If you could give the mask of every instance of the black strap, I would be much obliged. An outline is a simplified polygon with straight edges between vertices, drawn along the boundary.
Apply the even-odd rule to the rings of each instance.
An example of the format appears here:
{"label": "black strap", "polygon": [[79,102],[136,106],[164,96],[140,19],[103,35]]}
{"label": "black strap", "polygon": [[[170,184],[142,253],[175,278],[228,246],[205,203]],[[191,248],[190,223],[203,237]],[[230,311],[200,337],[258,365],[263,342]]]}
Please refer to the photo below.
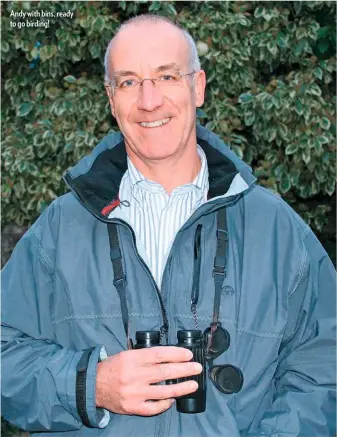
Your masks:
{"label": "black strap", "polygon": [[217,239],[217,245],[216,254],[214,260],[214,264],[213,273],[215,288],[214,300],[213,309],[213,316],[211,326],[211,334],[208,340],[207,350],[209,350],[212,340],[214,334],[219,324],[219,317],[221,298],[221,291],[223,282],[226,275],[226,266],[227,246],[228,236],[227,225],[226,208],[225,207],[218,209],[217,218],[217,229],[216,233]]}
{"label": "black strap", "polygon": [[89,420],[87,412],[86,403],[86,387],[87,369],[89,360],[92,353],[94,349],[94,346],[83,351],[83,353],[77,365],[76,370],[77,371],[76,378],[76,407],[79,415],[83,423],[87,427],[92,427]]}
{"label": "black strap", "polygon": [[[214,276],[215,289],[213,311],[213,316],[211,326],[211,334],[209,337],[207,350],[209,350],[213,336],[219,324],[219,316],[221,297],[221,292],[223,281],[226,276],[226,257],[228,234],[227,230],[226,207],[218,209],[217,218],[217,229],[216,233],[217,239],[217,244],[216,255],[214,259],[213,278]],[[123,323],[129,349],[132,349],[132,342],[129,335],[128,311],[125,291],[126,279],[123,268],[122,257],[120,250],[117,228],[115,223],[108,223],[108,229],[110,248],[110,255],[112,263],[114,276],[114,283],[120,298]]]}
{"label": "black strap", "polygon": [[129,321],[128,312],[125,289],[126,283],[126,277],[124,273],[118,235],[117,226],[115,223],[108,223],[108,230],[110,246],[110,256],[112,264],[114,276],[114,280],[113,282],[116,288],[119,295],[121,306],[122,317],[124,328],[126,334],[128,347],[130,349],[132,348],[132,344],[131,340],[129,336]]}

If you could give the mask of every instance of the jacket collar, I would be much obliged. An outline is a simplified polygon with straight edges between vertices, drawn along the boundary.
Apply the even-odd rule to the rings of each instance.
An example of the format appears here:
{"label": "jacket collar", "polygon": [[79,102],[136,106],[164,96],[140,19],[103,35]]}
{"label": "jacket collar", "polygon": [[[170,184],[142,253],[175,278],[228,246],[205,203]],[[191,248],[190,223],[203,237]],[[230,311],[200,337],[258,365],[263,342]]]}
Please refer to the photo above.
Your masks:
{"label": "jacket collar", "polygon": [[[123,136],[119,132],[107,136],[97,145],[91,154],[81,159],[75,166],[65,173],[63,177],[66,183],[85,208],[100,220],[107,221],[107,217],[112,210],[119,205],[118,193],[121,180],[127,169],[127,156]],[[255,180],[250,167],[237,157],[220,139],[216,134],[197,124],[197,141],[206,155],[209,173],[209,199],[225,195],[229,190],[234,179],[237,175],[242,178],[246,187],[252,184]]]}

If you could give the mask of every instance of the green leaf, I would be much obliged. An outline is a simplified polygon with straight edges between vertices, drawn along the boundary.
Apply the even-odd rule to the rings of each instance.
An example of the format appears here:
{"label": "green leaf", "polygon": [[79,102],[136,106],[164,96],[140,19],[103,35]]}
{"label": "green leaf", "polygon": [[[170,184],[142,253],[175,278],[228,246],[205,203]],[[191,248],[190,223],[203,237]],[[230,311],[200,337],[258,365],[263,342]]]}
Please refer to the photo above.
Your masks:
{"label": "green leaf", "polygon": [[273,100],[270,95],[269,98],[265,100],[262,102],[262,106],[265,111],[270,111],[270,110],[274,105],[274,104]]}
{"label": "green leaf", "polygon": [[321,143],[317,137],[314,141],[314,149],[316,153],[316,156],[320,156],[323,152],[323,148]]}
{"label": "green leaf", "polygon": [[328,222],[328,220],[326,216],[321,214],[321,215],[316,216],[314,221],[316,226],[319,231],[322,231],[324,227]]}
{"label": "green leaf", "polygon": [[288,133],[288,129],[286,125],[282,123],[279,123],[278,125],[278,129],[282,138],[285,139],[287,139]]}
{"label": "green leaf", "polygon": [[253,99],[253,95],[250,93],[243,93],[245,94],[241,94],[238,99],[239,103],[244,104],[251,102]]}
{"label": "green leaf", "polygon": [[281,193],[286,193],[291,187],[291,183],[290,178],[288,173],[286,173],[283,175],[282,176],[279,186]]}
{"label": "green leaf", "polygon": [[311,157],[310,153],[310,149],[304,149],[302,152],[302,159],[306,165],[307,164],[310,162]]}
{"label": "green leaf", "polygon": [[298,115],[303,115],[304,111],[304,108],[300,100],[297,99],[295,103],[295,110]]}
{"label": "green leaf", "polygon": [[330,33],[331,29],[332,28],[328,27],[324,26],[326,27],[322,27],[318,30],[317,35],[317,39],[320,39],[325,37]]}
{"label": "green leaf", "polygon": [[74,147],[72,143],[66,143],[64,146],[64,151],[67,153],[71,152],[72,150],[73,152]]}
{"label": "green leaf", "polygon": [[320,88],[317,84],[314,83],[313,85],[312,83],[309,89],[310,94],[312,95],[321,96],[322,92]]}
{"label": "green leaf", "polygon": [[32,110],[34,105],[30,102],[26,102],[17,107],[16,114],[17,116],[22,117],[23,117],[29,114]]}
{"label": "green leaf", "polygon": [[280,164],[274,169],[273,173],[276,178],[279,179],[281,178],[281,176],[285,170],[285,168],[284,164]]}
{"label": "green leaf", "polygon": [[277,55],[278,51],[278,49],[276,43],[273,41],[269,41],[267,45],[267,48],[272,55],[275,56]]}
{"label": "green leaf", "polygon": [[292,187],[293,186],[297,186],[298,184],[301,172],[299,168],[293,168],[295,167],[291,168],[289,175]]}
{"label": "green leaf", "polygon": [[246,126],[250,126],[254,124],[255,120],[255,113],[248,113],[244,115],[244,121]]}
{"label": "green leaf", "polygon": [[296,143],[292,143],[294,144],[290,144],[286,147],[285,152],[286,155],[290,155],[296,153],[298,149],[298,144]]}
{"label": "green leaf", "polygon": [[296,33],[296,38],[297,40],[301,40],[303,38],[307,36],[307,29],[302,27],[298,27],[300,28],[297,28]]}
{"label": "green leaf", "polygon": [[274,141],[276,137],[276,129],[273,125],[270,129],[268,129],[266,133],[267,133],[267,141],[270,143]]}
{"label": "green leaf", "polygon": [[328,130],[330,128],[331,124],[329,119],[325,117],[322,117],[320,121],[320,127],[323,129]]}
{"label": "green leaf", "polygon": [[243,15],[242,14],[238,14],[238,22],[243,26],[248,26],[250,25],[250,21]]}
{"label": "green leaf", "polygon": [[303,39],[301,40],[295,45],[294,52],[295,55],[298,56],[302,53],[304,49],[306,44],[305,45],[305,40]]}
{"label": "green leaf", "polygon": [[98,32],[102,32],[104,29],[104,20],[101,16],[97,16],[92,23],[92,27],[91,25],[92,30]]}
{"label": "green leaf", "polygon": [[281,32],[278,32],[276,39],[276,44],[281,48],[286,48],[288,45],[288,39],[284,33],[280,31]]}
{"label": "green leaf", "polygon": [[96,58],[100,58],[101,52],[101,47],[98,43],[94,43],[89,46],[89,50],[91,55],[94,59]]}
{"label": "green leaf", "polygon": [[274,13],[277,11],[272,9],[268,8],[263,8],[262,15],[264,19],[268,22],[278,14]]}
{"label": "green leaf", "polygon": [[321,68],[317,67],[313,70],[313,72],[315,76],[316,77],[321,80],[322,80],[323,76],[323,72]]}
{"label": "green leaf", "polygon": [[317,138],[318,141],[322,144],[328,144],[329,142],[329,138],[323,135],[319,135]]}
{"label": "green leaf", "polygon": [[317,45],[318,51],[322,54],[326,53],[328,50],[330,45],[328,40],[327,39],[323,39],[319,41]]}
{"label": "green leaf", "polygon": [[21,161],[18,165],[18,169],[19,173],[21,173],[25,172],[25,171],[27,167],[27,165],[25,161]]}
{"label": "green leaf", "polygon": [[2,39],[1,44],[1,51],[6,53],[9,52],[10,47],[9,46],[8,42]]}
{"label": "green leaf", "polygon": [[77,81],[75,77],[71,75],[67,75],[69,76],[66,76],[63,78],[66,82],[71,83],[76,83],[76,81]]}
{"label": "green leaf", "polygon": [[256,8],[254,12],[254,17],[257,18],[261,18],[263,13],[263,8],[260,6]]}
{"label": "green leaf", "polygon": [[161,5],[159,1],[156,1],[152,2],[148,10],[149,12],[158,11],[160,9]]}
{"label": "green leaf", "polygon": [[334,194],[336,186],[336,182],[334,178],[328,180],[326,185],[325,186],[325,192],[330,196],[332,196]]}
{"label": "green leaf", "polygon": [[176,15],[177,13],[177,12],[174,6],[170,3],[165,3],[165,5],[167,12],[173,15]]}
{"label": "green leaf", "polygon": [[40,52],[40,57],[42,62],[43,62],[52,58],[57,52],[57,47],[53,45],[46,45],[41,48],[39,54]]}

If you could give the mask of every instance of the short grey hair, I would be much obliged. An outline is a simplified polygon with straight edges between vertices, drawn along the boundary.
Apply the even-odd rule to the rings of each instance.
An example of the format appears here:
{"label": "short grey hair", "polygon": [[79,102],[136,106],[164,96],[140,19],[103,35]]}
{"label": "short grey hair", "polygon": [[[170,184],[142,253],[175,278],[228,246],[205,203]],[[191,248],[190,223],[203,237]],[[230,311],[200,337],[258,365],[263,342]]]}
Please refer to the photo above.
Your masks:
{"label": "short grey hair", "polygon": [[182,32],[188,44],[189,52],[189,68],[195,72],[200,71],[201,67],[199,58],[198,53],[195,42],[192,36],[184,29],[166,17],[149,14],[144,14],[137,16],[133,17],[125,22],[118,28],[116,33],[109,43],[105,53],[104,60],[105,77],[104,80],[106,83],[111,84],[112,80],[109,69],[109,61],[111,49],[115,38],[119,32],[126,28],[129,24],[146,23],[160,23],[165,22],[170,24]]}

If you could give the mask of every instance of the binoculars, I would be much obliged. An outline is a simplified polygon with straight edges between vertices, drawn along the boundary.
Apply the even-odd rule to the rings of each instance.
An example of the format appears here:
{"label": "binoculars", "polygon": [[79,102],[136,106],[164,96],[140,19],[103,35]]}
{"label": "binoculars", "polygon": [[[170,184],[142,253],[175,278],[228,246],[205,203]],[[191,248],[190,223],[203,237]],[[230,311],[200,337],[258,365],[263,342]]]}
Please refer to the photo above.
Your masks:
{"label": "binoculars", "polygon": [[[200,413],[205,411],[206,407],[206,396],[205,357],[204,338],[201,331],[197,330],[181,330],[177,332],[177,342],[176,346],[183,347],[190,350],[193,354],[193,361],[200,363],[203,367],[202,373],[194,376],[165,381],[165,384],[169,385],[190,380],[195,380],[198,384],[198,389],[194,392],[180,397],[176,399],[176,407],[178,412],[185,413]],[[133,348],[138,349],[156,346],[160,346],[160,331],[136,331],[136,344]]]}
{"label": "binoculars", "polygon": [[[193,361],[200,363],[204,369],[201,374],[194,376],[165,381],[166,385],[182,382],[189,380],[194,380],[198,383],[198,387],[197,391],[187,395],[182,396],[176,399],[176,403],[177,411],[181,413],[201,413],[205,411],[206,407],[206,362],[209,365],[208,376],[215,387],[221,392],[227,395],[239,392],[242,388],[243,384],[243,374],[239,368],[231,364],[213,365],[213,361],[224,352],[227,350],[230,344],[230,335],[219,323],[212,336],[210,327],[206,329],[203,334],[201,330],[181,330],[177,332],[177,342],[176,346],[187,348],[193,353]],[[159,331],[137,331],[135,349],[147,348],[160,345],[161,336]]]}

